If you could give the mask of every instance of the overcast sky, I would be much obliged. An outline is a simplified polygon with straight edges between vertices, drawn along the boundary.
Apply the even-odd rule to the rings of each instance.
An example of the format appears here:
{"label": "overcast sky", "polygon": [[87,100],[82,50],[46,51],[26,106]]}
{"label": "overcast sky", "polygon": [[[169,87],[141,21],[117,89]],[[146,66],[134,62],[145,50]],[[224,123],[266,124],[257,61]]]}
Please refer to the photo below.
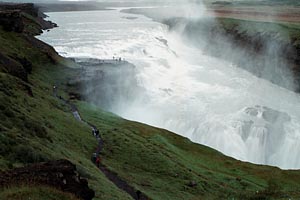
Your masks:
{"label": "overcast sky", "polygon": [[[93,1],[104,2],[174,2],[179,1],[181,2],[186,1],[198,1],[196,0],[95,0]],[[63,1],[92,1],[90,0],[0,0],[0,2],[30,2],[37,3],[35,2],[44,3],[56,2]]]}

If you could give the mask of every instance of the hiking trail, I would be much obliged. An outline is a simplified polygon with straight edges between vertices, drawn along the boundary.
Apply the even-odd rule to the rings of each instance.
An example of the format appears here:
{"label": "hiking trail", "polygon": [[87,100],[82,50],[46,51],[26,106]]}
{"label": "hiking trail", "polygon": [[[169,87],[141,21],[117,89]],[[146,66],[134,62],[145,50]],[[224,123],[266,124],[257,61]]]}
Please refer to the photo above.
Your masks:
{"label": "hiking trail", "polygon": [[[126,181],[121,178],[114,172],[107,168],[104,164],[100,162],[98,167],[107,178],[116,186],[131,196],[133,199],[138,200],[149,200],[150,198],[148,197],[140,191],[135,189],[133,186],[129,185]],[[69,106],[73,115],[75,119],[83,123],[84,123],[90,127],[92,131],[92,133],[95,133],[95,130],[99,132],[99,134],[94,134],[94,135],[98,143],[97,148],[95,153],[97,157],[99,157],[104,145],[103,139],[101,137],[99,130],[98,130],[96,126],[82,119],[76,105],[72,104],[69,100],[66,100],[60,96],[57,95],[57,89],[55,85],[54,87],[54,96],[62,101],[67,105]]]}

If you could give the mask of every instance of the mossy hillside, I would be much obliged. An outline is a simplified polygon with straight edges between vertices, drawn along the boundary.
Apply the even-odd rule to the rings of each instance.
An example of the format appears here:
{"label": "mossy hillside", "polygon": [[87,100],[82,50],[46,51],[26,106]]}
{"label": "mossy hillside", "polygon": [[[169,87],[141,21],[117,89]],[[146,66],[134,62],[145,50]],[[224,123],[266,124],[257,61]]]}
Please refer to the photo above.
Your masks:
{"label": "mossy hillside", "polygon": [[293,44],[299,44],[300,40],[300,25],[299,23],[277,22],[265,22],[246,20],[226,18],[216,18],[216,22],[222,27],[223,27],[225,31],[231,32],[236,31],[240,34],[246,35],[250,37],[255,38],[255,36],[259,34],[263,36],[264,35],[269,35],[280,41],[284,43]]}
{"label": "mossy hillside", "polygon": [[7,200],[29,200],[27,199],[34,200],[42,200],[40,199],[47,200],[79,200],[79,199],[72,195],[67,193],[64,193],[58,190],[49,187],[43,186],[36,186],[32,187],[24,186],[20,186],[18,187],[12,187],[4,190],[0,189],[0,199]]}
{"label": "mossy hillside", "polygon": [[42,25],[40,24],[38,19],[26,13],[22,13],[23,20],[25,24],[25,32],[28,33],[32,34],[33,35],[37,35],[41,33],[42,32],[41,29]]}
{"label": "mossy hillside", "polygon": [[88,178],[89,184],[96,192],[97,199],[119,199],[127,196],[107,180],[103,174],[91,163],[90,158],[93,151],[97,144],[92,135],[89,127],[76,121],[70,113],[70,108],[51,96],[51,86],[45,88],[44,86],[32,87],[33,91],[34,97],[27,96],[27,91],[23,91],[19,80],[6,74],[1,73],[1,83],[5,83],[0,88],[7,88],[6,93],[9,93],[9,97],[1,94],[1,105],[4,110],[1,117],[1,144],[1,169],[7,169],[13,167],[21,166],[25,164],[53,159],[68,159],[77,165],[79,171],[82,176]]}
{"label": "mossy hillside", "polygon": [[[128,121],[92,106],[85,102],[80,102],[79,107],[84,119],[96,125],[100,130],[104,138],[105,146],[102,157],[103,163],[133,185],[154,199],[213,199],[235,197],[245,198],[254,195],[257,190],[264,191],[268,188],[269,182],[281,186],[280,190],[292,195],[297,195],[299,172],[287,172],[269,167],[258,167],[254,165],[239,162],[224,156],[220,153],[203,146],[194,144],[186,139],[164,130],[155,128],[142,124]],[[6,111],[2,113],[1,131],[4,143],[8,143],[6,151],[1,153],[1,168],[6,169],[13,166],[18,166],[28,163],[50,159],[65,158],[69,159],[77,165],[81,174],[88,178],[91,186],[97,193],[97,199],[125,199],[126,195],[107,180],[90,162],[90,156],[96,146],[96,142],[90,133],[90,128],[76,121],[71,114],[69,108],[60,101],[52,96],[52,84],[64,85],[68,79],[77,74],[78,70],[49,64],[45,59],[41,63],[37,62],[29,79],[29,83],[24,82],[17,78],[1,72],[1,87],[3,107]],[[25,85],[29,85],[33,92],[33,97],[28,96]],[[66,96],[65,92],[60,89],[59,94]],[[196,186],[188,186],[192,182],[196,182]],[[27,57],[30,58],[30,50]]]}
{"label": "mossy hillside", "polygon": [[265,8],[262,6],[299,6],[300,4],[298,0],[248,0],[230,1],[226,1],[208,0],[204,0],[205,3],[210,4],[212,3],[228,7],[232,7],[251,6],[256,8],[257,9],[261,9]]}
{"label": "mossy hillside", "polygon": [[[31,163],[55,159],[65,158],[76,164],[80,173],[88,179],[90,185],[96,192],[96,199],[124,199],[129,198],[126,193],[121,191],[109,181],[105,177],[91,162],[90,159],[92,153],[97,144],[91,133],[90,127],[75,120],[70,111],[70,108],[61,101],[53,97],[52,92],[53,84],[62,85],[67,82],[67,77],[77,73],[76,70],[57,64],[52,64],[47,56],[29,43],[23,36],[19,34],[0,31],[0,50],[5,55],[11,55],[15,54],[32,62],[33,66],[32,74],[30,74],[27,82],[3,72],[0,73],[0,87],[1,117],[0,128],[1,132],[0,139],[1,146],[0,157],[0,169],[5,170],[11,168],[25,165]],[[67,96],[63,91],[61,86],[60,95]],[[33,97],[29,95],[28,89],[31,88]]]}
{"label": "mossy hillside", "polygon": [[278,188],[272,190],[274,194],[269,192],[266,196],[278,198],[278,194],[285,194],[300,198],[299,190],[300,184],[298,180],[300,177],[299,171],[283,171],[277,168],[265,166],[260,166],[241,162],[225,156],[223,154],[204,146],[195,144],[187,139],[174,134],[165,130],[152,127],[139,123],[128,121],[120,118],[112,114],[101,111],[101,109],[84,102],[78,102],[78,106],[83,118],[96,125],[100,130],[103,137],[105,146],[102,155],[102,162],[134,186],[144,192],[153,199],[219,199],[230,198],[247,199],[258,197],[255,191],[259,191],[264,194],[269,191],[270,187],[278,186]]}
{"label": "mossy hillside", "polygon": [[[243,163],[227,157],[218,152],[207,147],[195,144],[185,138],[164,130],[148,126],[144,124],[128,121],[91,105],[87,102],[78,102],[78,106],[83,118],[98,127],[104,140],[104,147],[101,157],[102,161],[106,166],[132,185],[154,199],[222,199],[237,198],[242,199],[259,198],[255,191],[262,191],[258,194],[265,198],[279,198],[283,196],[299,198],[299,171],[282,171],[276,168]],[[97,145],[89,127],[83,123],[76,121],[70,112],[70,107],[52,96],[52,85],[58,85],[60,95],[67,97],[68,88],[65,84],[80,72],[75,68],[69,68],[59,63],[54,65],[47,55],[31,44],[26,38],[19,34],[0,31],[0,49],[1,53],[8,56],[14,54],[24,57],[33,63],[33,68],[27,82],[4,72],[0,73],[0,98],[1,105],[0,140],[1,144],[0,159],[0,169],[3,170],[45,160],[66,158],[76,164],[81,175],[87,178],[90,186],[96,191],[96,199],[130,199],[128,195],[119,189],[113,184],[91,163],[90,158]],[[34,197],[39,192],[34,189],[30,195]],[[7,193],[9,189],[0,192]],[[33,97],[28,91],[32,90]],[[12,193],[17,195],[18,191]]]}
{"label": "mossy hillside", "polygon": [[[199,36],[202,35],[209,37],[210,35],[219,34],[225,31],[230,34],[235,34],[237,33],[241,36],[250,38],[263,37],[270,37],[278,42],[285,44],[299,45],[300,41],[300,24],[295,22],[283,22],[277,21],[265,22],[263,18],[261,21],[256,20],[252,20],[236,19],[228,17],[225,18],[221,17],[203,17],[198,19],[180,18],[169,18],[173,15],[169,11],[164,8],[133,8],[131,9],[123,10],[122,12],[135,14],[139,14],[144,15],[164,24],[168,25],[171,29],[178,26],[180,27],[184,24],[192,29],[193,33]],[[250,11],[259,10],[262,12],[269,12],[270,7],[266,8],[262,6],[254,6],[249,8]],[[280,11],[284,11],[284,7],[279,7]],[[271,7],[271,11],[276,8]]]}

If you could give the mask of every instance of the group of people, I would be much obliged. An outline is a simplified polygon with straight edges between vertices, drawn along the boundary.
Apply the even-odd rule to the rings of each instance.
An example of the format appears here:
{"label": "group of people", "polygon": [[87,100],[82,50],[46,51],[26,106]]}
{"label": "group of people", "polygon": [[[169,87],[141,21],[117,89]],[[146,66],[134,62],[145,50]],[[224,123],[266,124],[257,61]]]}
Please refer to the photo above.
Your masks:
{"label": "group of people", "polygon": [[96,165],[99,169],[100,165],[100,156],[96,154],[98,153],[93,153],[92,157],[92,161],[95,165],[96,163]]}
{"label": "group of people", "polygon": [[122,58],[121,57],[117,58],[119,57],[113,57],[114,62],[115,61],[117,61],[121,62],[122,60]]}
{"label": "group of people", "polygon": [[98,140],[98,145],[95,152],[93,153],[92,158],[91,157],[93,163],[97,165],[96,166],[99,168],[100,164],[100,156],[99,156],[101,149],[102,151],[103,143],[101,139],[99,130],[94,127],[92,129],[92,133],[95,138],[96,136],[97,142]]}
{"label": "group of people", "polygon": [[[99,154],[103,147],[103,142],[100,136],[100,133],[98,129],[92,125],[90,125],[92,128],[92,133],[95,138],[96,136],[97,142],[98,140],[98,145],[96,150],[93,154],[91,159],[94,164],[99,168],[100,166],[100,158]],[[73,114],[75,113],[79,116],[76,117],[74,114],[75,118],[77,119],[80,119],[81,122],[81,120],[80,116],[75,106],[76,105],[71,104],[71,107]],[[61,96],[57,96],[57,86],[55,85],[53,85],[53,96],[62,99],[62,97]]]}
{"label": "group of people", "polygon": [[93,127],[92,132],[93,136],[97,138],[97,140],[99,136],[100,138],[99,131],[99,130],[94,128]]}

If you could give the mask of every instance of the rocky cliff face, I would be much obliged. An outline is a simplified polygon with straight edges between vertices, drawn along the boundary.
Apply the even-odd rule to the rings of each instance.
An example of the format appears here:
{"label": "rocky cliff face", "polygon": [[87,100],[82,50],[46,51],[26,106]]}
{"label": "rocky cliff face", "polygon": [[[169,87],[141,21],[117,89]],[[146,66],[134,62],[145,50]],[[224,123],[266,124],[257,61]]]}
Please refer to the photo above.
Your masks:
{"label": "rocky cliff face", "polygon": [[211,32],[210,42],[211,46],[216,45],[215,48],[205,47],[213,53],[218,52],[216,53],[226,59],[230,58],[229,61],[233,61],[238,66],[248,71],[261,78],[268,80],[273,83],[294,91],[300,91],[300,48],[297,44],[298,38],[290,38],[290,41],[282,39],[279,33],[273,32],[258,32],[254,34],[250,34],[245,31],[244,32],[240,32],[237,27],[226,29],[221,27],[223,33],[221,37],[229,42],[233,50],[234,54],[229,55],[223,52],[224,49],[228,49],[228,45],[221,44],[215,41],[221,36],[217,34],[220,33],[220,27],[214,27]]}
{"label": "rocky cliff face", "polygon": [[23,80],[24,81],[28,81],[28,73],[32,72],[31,71],[32,64],[25,58],[15,57],[8,57],[4,55],[0,52],[0,68],[2,72],[5,72],[17,77]]}
{"label": "rocky cliff face", "polygon": [[23,32],[24,28],[24,24],[21,16],[21,12],[18,10],[10,10],[6,11],[0,10],[0,23],[4,30],[9,31],[11,31],[19,33]]}
{"label": "rocky cliff face", "polygon": [[[7,31],[11,31],[19,33],[25,32],[26,34],[35,35],[40,34],[42,29],[43,30],[49,29],[57,26],[56,24],[49,21],[43,19],[47,16],[45,15],[39,11],[39,9],[32,4],[28,3],[29,4],[10,4],[0,3],[0,25]],[[32,30],[32,26],[36,28]],[[27,27],[30,26],[30,28]]]}
{"label": "rocky cliff face", "polygon": [[65,192],[71,193],[75,195],[79,198],[86,200],[91,200],[95,195],[94,191],[88,187],[88,182],[84,179],[82,179],[76,170],[76,166],[70,162],[66,160],[58,160],[56,161],[52,161],[50,162],[37,164],[26,167],[18,168],[4,172],[0,172],[0,187],[2,188],[17,184],[36,185],[45,185],[50,186],[56,188]]}
{"label": "rocky cliff face", "polygon": [[[176,29],[181,26],[182,33],[185,38],[194,45],[205,50],[205,52],[229,61],[259,77],[268,80],[273,83],[294,91],[300,91],[300,48],[296,30],[281,26],[275,23],[264,23],[244,21],[236,21],[229,19],[219,19],[213,20],[209,19],[205,19],[197,21],[191,21],[183,19],[172,19],[164,21],[171,29]],[[293,32],[293,36],[290,32]]]}
{"label": "rocky cliff face", "polygon": [[38,8],[35,7],[34,4],[30,3],[22,4],[4,3],[0,3],[0,11],[7,11],[18,10],[28,14],[34,17],[41,17],[42,15],[43,14],[39,13]]}
{"label": "rocky cliff face", "polygon": [[[55,63],[59,59],[58,55],[52,47],[36,39],[34,36],[41,33],[43,29],[48,29],[52,28],[56,26],[54,23],[44,20],[45,15],[38,10],[33,4],[8,4],[0,3],[0,39],[7,40],[3,37],[19,37],[28,42],[22,46],[28,48],[38,48],[41,54],[45,55],[49,58],[50,62]],[[21,79],[24,81],[28,80],[28,75],[32,69],[32,65],[31,61],[38,58],[27,57],[27,58],[23,55],[12,55],[7,51],[0,52],[0,71],[3,72],[8,73]],[[16,40],[16,47],[12,48],[19,48]]]}

